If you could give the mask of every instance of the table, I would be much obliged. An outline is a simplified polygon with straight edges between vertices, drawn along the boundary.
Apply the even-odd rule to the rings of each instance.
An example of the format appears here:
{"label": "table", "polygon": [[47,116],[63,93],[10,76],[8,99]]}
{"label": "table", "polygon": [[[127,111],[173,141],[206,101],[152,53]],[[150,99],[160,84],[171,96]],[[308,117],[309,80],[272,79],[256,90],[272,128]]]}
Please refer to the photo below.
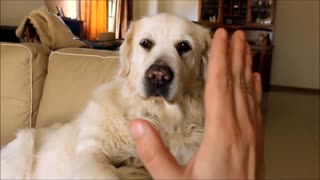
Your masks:
{"label": "table", "polygon": [[123,43],[124,39],[111,39],[113,40],[101,41],[97,41],[81,40],[84,42],[88,45],[95,49],[100,49],[111,50],[115,51],[119,50],[120,45]]}

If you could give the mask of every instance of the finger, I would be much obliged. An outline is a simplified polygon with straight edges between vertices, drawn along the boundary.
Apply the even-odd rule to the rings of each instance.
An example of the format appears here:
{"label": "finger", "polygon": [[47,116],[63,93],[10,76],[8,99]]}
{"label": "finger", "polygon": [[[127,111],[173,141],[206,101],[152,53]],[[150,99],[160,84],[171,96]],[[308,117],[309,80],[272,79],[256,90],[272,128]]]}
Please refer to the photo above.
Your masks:
{"label": "finger", "polygon": [[150,126],[146,121],[142,120],[133,120],[129,125],[129,129],[130,133],[134,140],[136,144],[136,148],[140,158],[149,172],[153,178],[157,179],[161,179],[176,178],[182,173],[182,168],[178,164],[176,160],[173,156],[168,150],[165,146],[160,137],[155,130],[155,129]]}
{"label": "finger", "polygon": [[[246,44],[246,48],[245,63],[245,82],[247,87],[249,91],[252,91],[253,86],[252,75],[252,54],[250,46],[247,42]],[[252,93],[254,92],[250,92],[248,93]]]}
{"label": "finger", "polygon": [[254,73],[253,76],[254,82],[253,80],[254,92],[254,99],[256,108],[255,112],[256,112],[255,118],[256,118],[259,126],[261,126],[262,122],[261,108],[262,94],[262,90],[261,77],[259,73]]}
{"label": "finger", "polygon": [[252,75],[254,92],[255,114],[256,125],[257,135],[257,178],[263,179],[264,175],[264,171],[265,167],[264,168],[265,163],[264,156],[264,131],[262,127],[261,105],[262,93],[262,88],[260,74],[258,73],[253,73]]}
{"label": "finger", "polygon": [[232,66],[232,71],[234,86],[234,93],[235,109],[236,115],[241,131],[248,136],[254,138],[254,129],[251,119],[254,118],[250,116],[251,111],[250,113],[249,97],[246,77],[246,73],[250,72],[249,68],[249,64],[245,63],[250,59],[247,59],[247,47],[245,39],[244,31],[236,31],[233,36],[231,43],[231,49],[230,47]]}
{"label": "finger", "polygon": [[235,32],[232,37],[230,47],[231,60],[232,66],[231,64],[233,76],[235,82],[233,83],[238,83],[235,85],[245,85],[244,82],[245,81],[239,82],[241,80],[246,80],[244,79],[245,71],[245,61],[247,49],[246,48],[246,42],[244,32],[240,30],[239,30]]}
{"label": "finger", "polygon": [[257,176],[255,176],[259,179],[263,179],[264,178],[265,170],[264,149],[264,131],[262,125],[261,105],[262,95],[262,91],[261,78],[259,73],[253,73],[252,78],[253,76],[254,95],[254,99],[256,111],[256,116],[255,116],[257,123],[257,128],[256,126],[257,132],[257,142],[258,140],[257,147],[258,145],[257,152]]}
{"label": "finger", "polygon": [[[205,101],[206,123],[210,124],[212,123],[216,123],[216,121],[224,121],[225,119],[229,119],[232,114],[232,85],[230,71],[230,65],[228,61],[227,54],[228,49],[227,34],[226,30],[222,29],[218,29],[215,33],[212,41],[210,54],[209,56],[208,73],[206,85],[205,90]],[[206,125],[205,128],[210,128],[212,132],[212,125]]]}
{"label": "finger", "polygon": [[255,136],[254,140],[257,141],[253,145],[249,150],[249,162],[251,167],[249,167],[248,172],[249,179],[262,178],[264,168],[263,165],[263,151],[263,144],[261,144],[261,125],[258,121],[258,117],[260,112],[258,108],[259,108],[259,105],[257,104],[256,97],[255,87],[256,83],[255,74],[252,73],[252,54],[250,46],[247,42],[246,44],[245,69],[245,78],[246,88],[248,95],[248,96],[250,119],[255,131],[254,136]]}
{"label": "finger", "polygon": [[262,97],[262,90],[261,77],[259,73],[255,73],[253,74],[254,78],[254,92],[256,101],[258,105],[261,105]]}
{"label": "finger", "polygon": [[[206,84],[207,94],[213,91],[217,91],[220,95],[222,91],[223,90],[219,90],[218,85],[222,85],[223,87],[221,88],[226,88],[228,85],[228,81],[227,77],[229,76],[228,74],[229,68],[228,70],[227,53],[228,48],[227,39],[227,32],[223,29],[218,29],[215,33],[212,42],[209,57],[210,58],[208,66],[208,78]],[[212,101],[208,101],[209,104]],[[215,94],[213,92],[212,95],[214,95]],[[216,95],[215,96],[219,97],[220,96]]]}
{"label": "finger", "polygon": [[255,124],[257,122],[254,121],[256,116],[256,109],[255,96],[254,83],[252,71],[252,54],[250,46],[247,42],[246,44],[246,48],[245,65],[245,80],[246,88],[248,96],[249,109],[250,117],[251,117],[250,119],[255,126]]}
{"label": "finger", "polygon": [[254,91],[254,87],[253,83],[254,83],[252,79],[253,78],[252,69],[252,54],[250,46],[246,41],[245,46],[246,50],[245,59],[245,70],[244,75],[246,87],[247,92],[249,96],[250,100],[253,100]]}
{"label": "finger", "polygon": [[[228,37],[227,33],[225,29],[219,28],[215,33],[212,41],[210,53],[209,58],[210,58],[208,66],[208,73],[205,90],[205,121],[204,134],[202,143],[205,144],[209,148],[213,148],[215,145],[212,139],[217,137],[217,133],[220,137],[224,137],[225,133],[227,134],[234,129],[234,124],[233,120],[234,115],[233,104],[233,92],[232,83],[230,62],[228,60]],[[219,132],[224,131],[221,133]]]}
{"label": "finger", "polygon": [[249,73],[250,70],[247,70],[246,64],[247,58],[247,50],[245,38],[244,33],[243,31],[236,31],[233,36],[231,42],[230,50],[232,66],[232,75],[234,86],[234,88],[236,107],[241,108],[237,110],[242,114],[246,116],[247,116],[248,107],[247,98],[247,90],[246,77],[246,73]]}

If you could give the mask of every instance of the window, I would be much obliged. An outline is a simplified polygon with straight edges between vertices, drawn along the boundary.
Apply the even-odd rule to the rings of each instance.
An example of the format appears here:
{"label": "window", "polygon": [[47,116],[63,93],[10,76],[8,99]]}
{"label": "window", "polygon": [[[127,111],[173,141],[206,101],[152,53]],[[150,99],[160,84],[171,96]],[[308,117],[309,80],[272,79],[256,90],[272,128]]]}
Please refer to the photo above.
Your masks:
{"label": "window", "polygon": [[115,22],[114,24],[115,18],[116,2],[116,0],[108,0],[108,8],[107,12],[108,14],[108,18],[107,31],[112,32],[114,32],[114,28]]}

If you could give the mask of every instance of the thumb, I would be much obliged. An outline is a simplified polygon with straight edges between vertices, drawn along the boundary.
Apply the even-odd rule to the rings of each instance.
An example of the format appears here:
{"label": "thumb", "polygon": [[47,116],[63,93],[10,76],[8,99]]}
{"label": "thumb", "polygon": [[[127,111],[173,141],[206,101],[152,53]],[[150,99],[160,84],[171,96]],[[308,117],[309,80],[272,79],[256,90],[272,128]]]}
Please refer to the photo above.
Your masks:
{"label": "thumb", "polygon": [[149,172],[153,178],[158,179],[170,179],[179,177],[180,174],[182,174],[182,168],[178,164],[174,157],[165,146],[163,142],[160,137],[156,131],[150,124],[143,120],[132,120],[129,125],[129,129],[130,133],[134,140],[136,144],[136,148],[140,158]]}

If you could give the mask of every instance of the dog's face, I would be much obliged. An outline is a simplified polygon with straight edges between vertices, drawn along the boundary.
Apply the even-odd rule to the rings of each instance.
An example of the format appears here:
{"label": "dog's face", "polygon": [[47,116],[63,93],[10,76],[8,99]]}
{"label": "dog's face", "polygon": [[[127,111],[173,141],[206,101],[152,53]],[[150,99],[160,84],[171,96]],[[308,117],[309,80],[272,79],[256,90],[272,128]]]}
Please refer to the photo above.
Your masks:
{"label": "dog's face", "polygon": [[183,18],[167,14],[159,14],[161,15],[143,18],[131,24],[125,40],[120,49],[121,61],[122,65],[120,75],[124,77],[127,77],[142,98],[157,97],[163,98],[170,102],[174,101],[178,96],[187,93],[204,79],[207,61],[207,54],[209,50],[211,41],[210,34],[208,30],[198,25]]}

